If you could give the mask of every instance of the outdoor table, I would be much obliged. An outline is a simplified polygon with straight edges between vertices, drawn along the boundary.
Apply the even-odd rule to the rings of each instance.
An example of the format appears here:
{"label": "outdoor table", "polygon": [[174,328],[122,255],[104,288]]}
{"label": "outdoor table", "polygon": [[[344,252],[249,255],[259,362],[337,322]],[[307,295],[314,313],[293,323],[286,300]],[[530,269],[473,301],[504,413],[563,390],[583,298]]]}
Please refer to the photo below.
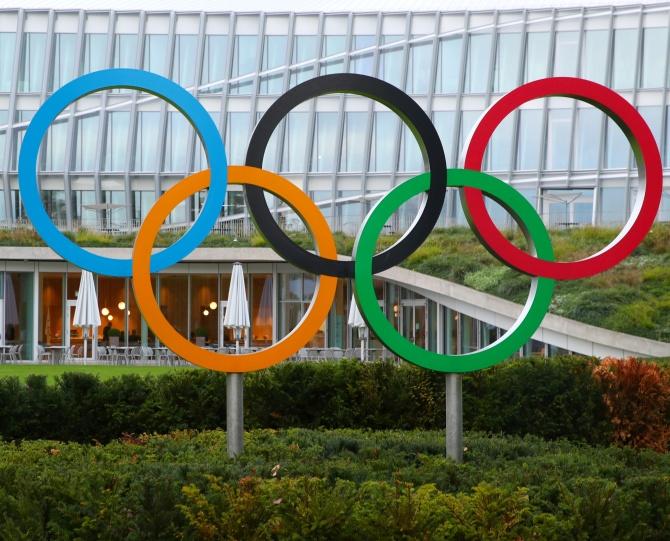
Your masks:
{"label": "outdoor table", "polygon": [[136,346],[109,346],[108,349],[110,349],[112,353],[112,361],[119,363],[120,359],[120,354],[122,354],[125,364],[129,364],[129,352]]}
{"label": "outdoor table", "polygon": [[0,359],[1,357],[3,363],[7,361],[7,355],[13,345],[12,344],[8,344],[6,345],[0,345]]}
{"label": "outdoor table", "polygon": [[63,364],[65,352],[70,348],[68,346],[60,345],[50,345],[44,347],[45,350],[53,352],[52,360],[54,364]]}

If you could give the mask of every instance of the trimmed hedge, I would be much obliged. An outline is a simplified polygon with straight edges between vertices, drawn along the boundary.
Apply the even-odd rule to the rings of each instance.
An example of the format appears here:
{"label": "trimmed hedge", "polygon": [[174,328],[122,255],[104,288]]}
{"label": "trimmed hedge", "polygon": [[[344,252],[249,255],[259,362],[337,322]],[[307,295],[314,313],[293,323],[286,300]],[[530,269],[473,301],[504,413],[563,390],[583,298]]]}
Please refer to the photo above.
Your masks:
{"label": "trimmed hedge", "polygon": [[[225,426],[225,375],[203,370],[185,370],[156,377],[124,376],[103,381],[92,375],[66,372],[49,386],[44,376],[30,376],[22,383],[16,378],[0,378],[0,437],[6,440],[43,438],[83,442],[107,442],[126,433],[164,433],[181,429],[211,429]],[[245,377],[245,425],[247,429],[301,427],[392,429],[440,429],[445,425],[444,375],[405,365],[398,367],[385,363],[362,364],[354,360],[328,363],[286,363]],[[512,362],[464,377],[464,424],[466,429],[519,435],[532,434],[551,439],[563,437],[595,444],[608,444],[610,427],[600,388],[592,376],[593,360],[571,357],[545,359],[526,359]]]}
{"label": "trimmed hedge", "polygon": [[564,441],[546,442],[534,437],[493,437],[467,432],[465,464],[457,464],[445,458],[442,431],[389,432],[293,429],[248,431],[246,435],[246,452],[235,460],[227,459],[225,433],[221,431],[127,438],[104,446],[38,441],[0,444],[0,539],[152,540],[157,539],[343,539],[502,540],[536,539],[561,541],[566,539],[666,541],[670,523],[670,455],[612,447],[596,448]]}

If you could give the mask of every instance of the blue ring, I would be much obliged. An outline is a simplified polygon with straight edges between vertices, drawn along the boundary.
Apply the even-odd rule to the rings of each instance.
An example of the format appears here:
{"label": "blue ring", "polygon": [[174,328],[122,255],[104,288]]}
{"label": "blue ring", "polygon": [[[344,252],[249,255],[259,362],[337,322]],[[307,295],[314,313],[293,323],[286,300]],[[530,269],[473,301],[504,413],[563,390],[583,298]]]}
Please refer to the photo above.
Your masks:
{"label": "blue ring", "polygon": [[42,204],[37,178],[37,160],[40,146],[45,133],[58,114],[75,100],[94,92],[106,89],[123,87],[147,92],[163,99],[179,110],[193,126],[200,137],[208,159],[212,179],[204,206],[189,230],[171,246],[151,256],[151,272],[157,272],[182,260],[205,239],[218,218],[225,199],[227,186],[227,163],[224,144],[211,117],[194,96],[177,84],[161,76],[146,71],[131,69],[106,69],[81,76],[66,84],[45,101],[35,114],[26,131],[21,147],[18,166],[19,188],[25,210],[34,228],[46,243],[63,258],[82,268],[98,274],[122,277],[132,276],[132,259],[115,259],[94,254],[80,247],[57,229]]}

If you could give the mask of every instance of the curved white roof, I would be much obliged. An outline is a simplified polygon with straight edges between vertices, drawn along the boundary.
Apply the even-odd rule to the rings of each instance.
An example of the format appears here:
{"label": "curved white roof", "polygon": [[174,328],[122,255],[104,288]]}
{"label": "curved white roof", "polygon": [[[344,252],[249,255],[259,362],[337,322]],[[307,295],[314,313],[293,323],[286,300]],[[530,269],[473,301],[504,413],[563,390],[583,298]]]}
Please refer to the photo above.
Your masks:
{"label": "curved white roof", "polygon": [[411,11],[415,12],[438,11],[479,11],[492,10],[606,6],[630,6],[668,4],[667,0],[647,0],[637,3],[630,0],[532,0],[453,0],[323,0],[319,3],[312,0],[292,0],[288,4],[274,0],[246,0],[242,3],[238,0],[191,0],[187,2],[183,0],[20,0],[10,0],[1,8],[46,9],[65,10],[69,9],[133,11],[141,10],[150,11],[190,11],[281,12],[394,12]]}

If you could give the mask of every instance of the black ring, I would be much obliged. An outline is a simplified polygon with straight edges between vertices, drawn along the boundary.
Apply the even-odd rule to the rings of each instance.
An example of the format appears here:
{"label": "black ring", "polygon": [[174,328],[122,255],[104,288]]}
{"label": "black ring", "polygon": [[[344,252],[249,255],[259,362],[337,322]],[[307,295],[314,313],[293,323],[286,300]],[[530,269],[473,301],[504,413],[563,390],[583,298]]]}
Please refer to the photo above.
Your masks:
{"label": "black ring", "polygon": [[[283,118],[295,107],[306,100],[330,93],[347,93],[365,96],[383,104],[400,116],[418,140],[425,164],[431,174],[430,185],[417,217],[410,228],[398,242],[373,258],[373,273],[381,272],[403,261],[429,236],[440,216],[446,192],[445,179],[447,172],[445,154],[438,134],[429,117],[411,97],[393,85],[376,78],[359,74],[340,73],[316,77],[297,85],[278,98],[261,118],[250,139],[246,159],[246,165],[261,168],[269,138]],[[351,278],[354,274],[354,262],[326,259],[303,249],[292,241],[283,231],[274,219],[265,198],[263,189],[255,186],[244,185],[246,203],[258,229],[275,251],[287,261],[312,274]]]}

